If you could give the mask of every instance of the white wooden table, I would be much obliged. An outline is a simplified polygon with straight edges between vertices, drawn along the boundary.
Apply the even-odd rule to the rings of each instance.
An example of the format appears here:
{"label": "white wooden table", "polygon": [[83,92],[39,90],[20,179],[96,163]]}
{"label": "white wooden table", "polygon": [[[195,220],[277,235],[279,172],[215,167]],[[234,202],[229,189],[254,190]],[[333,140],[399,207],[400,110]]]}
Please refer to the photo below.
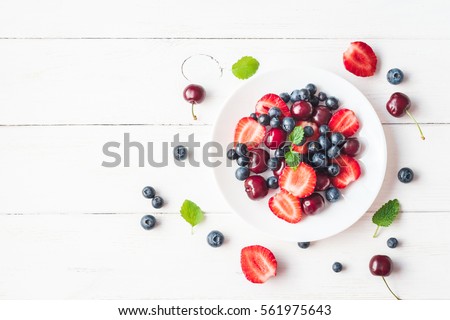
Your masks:
{"label": "white wooden table", "polygon": [[[448,180],[450,113],[448,91],[450,76],[450,26],[448,22],[449,1],[345,1],[229,1],[221,3],[199,0],[158,2],[142,0],[56,1],[2,0],[0,7],[0,298],[71,298],[80,299],[103,298],[283,298],[392,299],[380,278],[371,277],[367,263],[373,254],[389,254],[395,262],[395,271],[389,278],[390,286],[404,299],[449,299],[450,206]],[[306,250],[298,249],[297,244],[278,241],[255,230],[230,211],[214,183],[211,170],[205,166],[178,168],[172,163],[166,168],[138,167],[136,160],[130,167],[103,168],[102,145],[109,141],[123,141],[124,132],[140,143],[170,141],[177,132],[184,138],[193,133],[200,142],[209,141],[213,124],[224,101],[242,82],[234,78],[229,70],[232,63],[243,55],[253,55],[261,62],[260,72],[291,65],[310,64],[333,71],[357,86],[371,101],[383,123],[388,145],[388,168],[382,190],[368,213],[350,229],[334,237],[314,243]],[[180,64],[187,56],[205,52],[217,58],[226,69],[221,80],[204,83],[209,98],[197,110],[199,121],[192,121],[188,104],[181,97],[182,89],[189,83],[180,75]],[[244,280],[239,263],[240,248],[250,244],[262,244],[272,249],[279,261],[279,276],[264,285],[254,285]],[[358,78],[344,70],[341,54],[353,40],[365,40],[375,49],[380,61],[377,74],[370,79]],[[391,117],[383,107],[389,95],[398,89],[412,97],[414,115],[422,124],[427,140],[422,142],[415,127],[407,117],[398,119]],[[371,215],[383,202],[396,197],[401,201],[402,210],[397,221],[374,240]],[[206,219],[191,236],[190,227],[179,217],[179,208],[186,197],[196,202],[206,211]],[[141,188],[152,184],[168,203],[157,211],[141,196]],[[220,229],[227,238],[224,246],[216,250],[206,245],[206,234],[213,229]],[[385,80],[385,74],[392,66],[403,69],[408,79],[395,88]],[[399,182],[395,174],[403,166],[414,168],[416,180],[407,186]],[[153,231],[143,231],[138,222],[145,213],[155,214],[160,224]],[[399,238],[400,246],[393,250],[386,247],[386,239],[392,236]],[[330,271],[333,261],[341,261],[346,269],[338,275]]]}

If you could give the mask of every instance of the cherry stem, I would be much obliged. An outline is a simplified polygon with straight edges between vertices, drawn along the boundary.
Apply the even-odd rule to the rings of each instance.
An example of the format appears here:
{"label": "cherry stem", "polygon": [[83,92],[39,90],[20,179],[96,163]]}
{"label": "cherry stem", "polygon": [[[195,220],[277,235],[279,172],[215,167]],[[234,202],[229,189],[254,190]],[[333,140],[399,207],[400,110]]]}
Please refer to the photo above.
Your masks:
{"label": "cherry stem", "polygon": [[391,293],[397,300],[401,300],[391,289],[388,284],[384,277],[382,275],[382,278],[385,284]]}
{"label": "cherry stem", "polygon": [[195,103],[192,103],[191,112],[194,120],[197,120],[197,117],[194,113],[194,107]]}
{"label": "cherry stem", "polygon": [[422,131],[420,126],[419,124],[413,116],[407,109],[406,112],[410,118],[414,121],[416,125],[419,130],[421,137],[422,140],[425,140],[425,138]]}
{"label": "cherry stem", "polygon": [[378,224],[377,227],[374,234],[373,233],[373,238],[375,238],[379,235],[377,234],[378,232],[380,227]]}

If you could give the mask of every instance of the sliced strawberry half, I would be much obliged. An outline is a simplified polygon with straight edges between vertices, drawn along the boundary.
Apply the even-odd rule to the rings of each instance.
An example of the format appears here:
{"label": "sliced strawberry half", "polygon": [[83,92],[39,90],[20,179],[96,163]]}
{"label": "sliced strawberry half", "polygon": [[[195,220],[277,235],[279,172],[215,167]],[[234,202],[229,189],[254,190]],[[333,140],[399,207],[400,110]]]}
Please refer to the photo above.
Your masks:
{"label": "sliced strawberry half", "polygon": [[347,187],[351,182],[356,181],[360,177],[361,173],[361,169],[359,164],[357,160],[347,155],[342,154],[337,158],[332,161],[340,166],[340,173],[335,177],[331,177],[331,183],[336,187],[342,189]]}
{"label": "sliced strawberry half", "polygon": [[302,212],[301,205],[299,198],[298,198],[283,190],[282,190],[269,199],[269,207],[272,212],[278,217],[290,223],[297,223],[301,220],[302,216]]}
{"label": "sliced strawberry half", "polygon": [[302,146],[299,146],[293,145],[293,150],[301,154],[307,154],[307,147],[308,143],[312,141],[316,141],[319,137],[320,135],[318,127],[316,123],[307,121],[298,121],[295,126],[302,126],[303,128],[307,126],[311,126],[313,128],[314,132],[312,136],[307,138],[305,142]]}
{"label": "sliced strawberry half", "polygon": [[260,125],[257,121],[250,117],[245,117],[240,119],[236,127],[234,137],[234,144],[241,143],[246,144],[249,150],[254,148],[260,145],[264,139],[266,132],[265,126]]}
{"label": "sliced strawberry half", "polygon": [[372,48],[367,44],[360,41],[351,43],[349,48],[344,52],[343,56],[343,60],[345,68],[350,72],[356,75],[356,76],[365,77],[371,76],[375,73],[377,64],[377,58]]}
{"label": "sliced strawberry half", "polygon": [[245,276],[250,282],[255,283],[263,283],[267,281],[270,277],[276,276],[277,268],[277,262],[275,257],[272,252],[268,249],[262,246],[258,245],[255,245],[246,247],[241,250],[241,267],[243,272]]}
{"label": "sliced strawberry half", "polygon": [[332,132],[338,132],[342,133],[346,137],[350,137],[356,133],[360,126],[359,122],[355,114],[352,110],[346,109],[342,109],[334,113],[329,122],[328,126]]}
{"label": "sliced strawberry half", "polygon": [[287,105],[278,95],[270,93],[263,96],[257,103],[255,107],[255,111],[258,116],[261,114],[268,114],[269,110],[273,107],[277,107],[281,110],[283,117],[290,117],[291,115],[289,108]]}
{"label": "sliced strawberry half", "polygon": [[312,194],[315,188],[316,182],[316,173],[312,167],[302,162],[296,169],[290,167],[286,167],[283,172],[279,178],[279,184],[281,189],[286,191],[299,198],[303,198],[308,196]]}

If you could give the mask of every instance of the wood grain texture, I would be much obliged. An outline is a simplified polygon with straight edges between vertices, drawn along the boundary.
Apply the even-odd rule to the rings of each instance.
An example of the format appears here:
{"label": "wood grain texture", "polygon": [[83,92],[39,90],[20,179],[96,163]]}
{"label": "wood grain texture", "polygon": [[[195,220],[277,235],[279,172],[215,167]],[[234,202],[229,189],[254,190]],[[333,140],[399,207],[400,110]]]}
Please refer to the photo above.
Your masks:
{"label": "wood grain texture", "polygon": [[[0,132],[5,139],[0,140],[0,149],[3,155],[0,159],[0,213],[143,213],[151,210],[150,202],[143,198],[140,192],[145,185],[153,185],[167,202],[164,211],[177,213],[183,200],[187,198],[200,203],[203,209],[209,212],[229,212],[228,207],[215,184],[212,169],[202,164],[198,168],[187,163],[185,168],[174,164],[170,143],[168,147],[168,166],[161,168],[152,167],[146,161],[143,167],[139,167],[138,150],[132,147],[130,153],[130,167],[126,167],[106,168],[101,165],[103,161],[109,162],[113,159],[103,155],[102,148],[106,142],[117,141],[123,146],[119,149],[110,149],[123,155],[124,134],[130,133],[130,140],[146,145],[150,142],[154,143],[152,159],[159,162],[163,159],[163,142],[172,142],[175,134],[180,134],[180,141],[186,141],[189,135],[193,133],[200,146],[190,153],[193,160],[201,162],[204,144],[211,140],[211,126],[205,126],[93,126],[78,126],[74,127],[2,127]],[[441,211],[450,209],[450,200],[447,193],[447,181],[443,178],[441,166],[428,164],[430,155],[438,149],[442,159],[450,158],[449,150],[441,146],[442,136],[448,135],[449,125],[424,125],[427,140],[421,141],[414,125],[386,125],[385,129],[388,145],[388,166],[385,180],[380,193],[371,210],[375,210],[387,200],[396,197],[400,199],[404,211]],[[399,182],[396,176],[399,169],[405,166],[411,167],[416,175],[414,183],[406,185]],[[240,187],[240,182],[236,181],[236,187]]]}
{"label": "wood grain texture", "polygon": [[4,0],[0,5],[0,37],[71,37],[75,38],[86,37],[152,37],[165,38],[180,37],[195,38],[199,37],[240,38],[257,37],[284,38],[288,37],[303,38],[324,38],[337,37],[351,39],[366,37],[373,38],[419,38],[450,39],[448,26],[447,13],[450,9],[448,1],[435,0],[426,2],[415,0],[365,2],[364,5],[354,0],[342,2],[330,0],[319,0],[314,2],[290,0],[258,3],[251,1],[230,0],[218,6],[215,2],[203,0],[192,0],[188,2],[173,0],[164,1],[128,0],[67,1],[47,0],[38,2],[26,0]]}
{"label": "wood grain texture", "polygon": [[[233,77],[230,71],[232,64],[243,55],[254,55],[261,63],[259,73],[278,68],[305,64],[320,67],[334,72],[351,82],[367,96],[384,123],[412,123],[410,117],[394,118],[387,113],[385,106],[390,94],[398,90],[409,95],[413,105],[411,109],[418,121],[426,123],[450,123],[450,109],[443,106],[447,93],[447,85],[450,81],[449,72],[437,72],[437,70],[450,70],[450,40],[369,40],[380,59],[377,75],[370,78],[358,78],[345,70],[342,61],[342,55],[350,41],[333,39],[315,40],[224,40],[0,40],[0,124],[10,125],[39,124],[213,124],[225,100],[244,82]],[[223,79],[213,77],[218,67],[207,59],[194,59],[186,64],[186,73],[193,81],[205,85],[208,98],[197,109],[199,121],[192,121],[189,105],[182,99],[182,90],[189,82],[181,76],[180,67],[185,58],[197,53],[207,53],[217,58],[225,69]],[[386,73],[392,66],[405,70],[406,80],[400,86],[392,86],[385,80]],[[330,88],[322,89],[330,95]],[[298,88],[306,85],[298,83]],[[339,97],[339,92],[331,93]],[[285,88],[290,91],[296,88]]]}
{"label": "wood grain texture", "polygon": [[[393,274],[387,279],[393,290],[403,299],[450,299],[448,288],[450,281],[447,265],[450,251],[450,234],[442,230],[441,226],[450,224],[450,214],[446,213],[401,213],[398,220],[389,228],[383,230],[377,239],[371,238],[374,228],[368,214],[349,230],[331,238],[314,243],[306,250],[298,248],[296,243],[280,242],[262,234],[246,224],[233,214],[209,214],[203,223],[197,226],[193,235],[188,224],[178,215],[156,215],[159,223],[152,231],[145,231],[139,226],[140,214],[92,215],[0,215],[0,249],[3,261],[0,265],[0,298],[55,299],[93,299],[98,298],[137,299],[176,298],[308,299],[393,299],[380,278],[371,276],[368,267],[369,259],[376,254],[389,254],[395,265]],[[273,251],[279,263],[278,276],[263,285],[250,284],[244,277],[240,268],[239,257],[241,247],[260,243]],[[225,244],[219,248],[210,248],[206,242],[206,234],[213,229],[220,229],[226,237]],[[388,249],[385,240],[391,236],[397,236],[401,244],[395,249]],[[344,264],[344,270],[337,275],[330,267],[336,260]],[[434,230],[431,237],[426,230]]]}

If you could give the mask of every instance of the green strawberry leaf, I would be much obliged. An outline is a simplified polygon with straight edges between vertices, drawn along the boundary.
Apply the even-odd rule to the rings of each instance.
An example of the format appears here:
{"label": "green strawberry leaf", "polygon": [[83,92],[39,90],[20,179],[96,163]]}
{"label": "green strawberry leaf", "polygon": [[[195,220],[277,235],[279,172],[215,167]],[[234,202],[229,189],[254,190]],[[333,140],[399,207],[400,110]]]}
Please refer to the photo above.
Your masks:
{"label": "green strawberry leaf", "polygon": [[289,141],[293,142],[291,143],[297,145],[301,144],[304,137],[304,131],[302,126],[298,126],[294,128],[294,129],[289,135]]}
{"label": "green strawberry leaf", "polygon": [[285,153],[285,161],[287,165],[288,166],[294,168],[294,170],[297,168],[301,161],[300,154],[294,151],[289,151]]}
{"label": "green strawberry leaf", "polygon": [[192,228],[198,224],[203,220],[204,216],[203,212],[198,205],[197,205],[193,202],[189,200],[185,200],[182,205],[181,209],[180,210],[181,215],[187,223],[188,222],[192,227]]}
{"label": "green strawberry leaf", "polygon": [[400,209],[400,205],[398,199],[394,199],[387,202],[379,209],[375,212],[372,218],[372,222],[377,225],[376,231],[375,232],[373,236],[374,238],[377,237],[377,233],[379,229],[379,227],[389,227],[398,215]]}
{"label": "green strawberry leaf", "polygon": [[260,65],[258,61],[254,58],[250,56],[244,56],[235,63],[232,66],[232,73],[239,79],[244,80],[249,78],[254,75],[257,71]]}

